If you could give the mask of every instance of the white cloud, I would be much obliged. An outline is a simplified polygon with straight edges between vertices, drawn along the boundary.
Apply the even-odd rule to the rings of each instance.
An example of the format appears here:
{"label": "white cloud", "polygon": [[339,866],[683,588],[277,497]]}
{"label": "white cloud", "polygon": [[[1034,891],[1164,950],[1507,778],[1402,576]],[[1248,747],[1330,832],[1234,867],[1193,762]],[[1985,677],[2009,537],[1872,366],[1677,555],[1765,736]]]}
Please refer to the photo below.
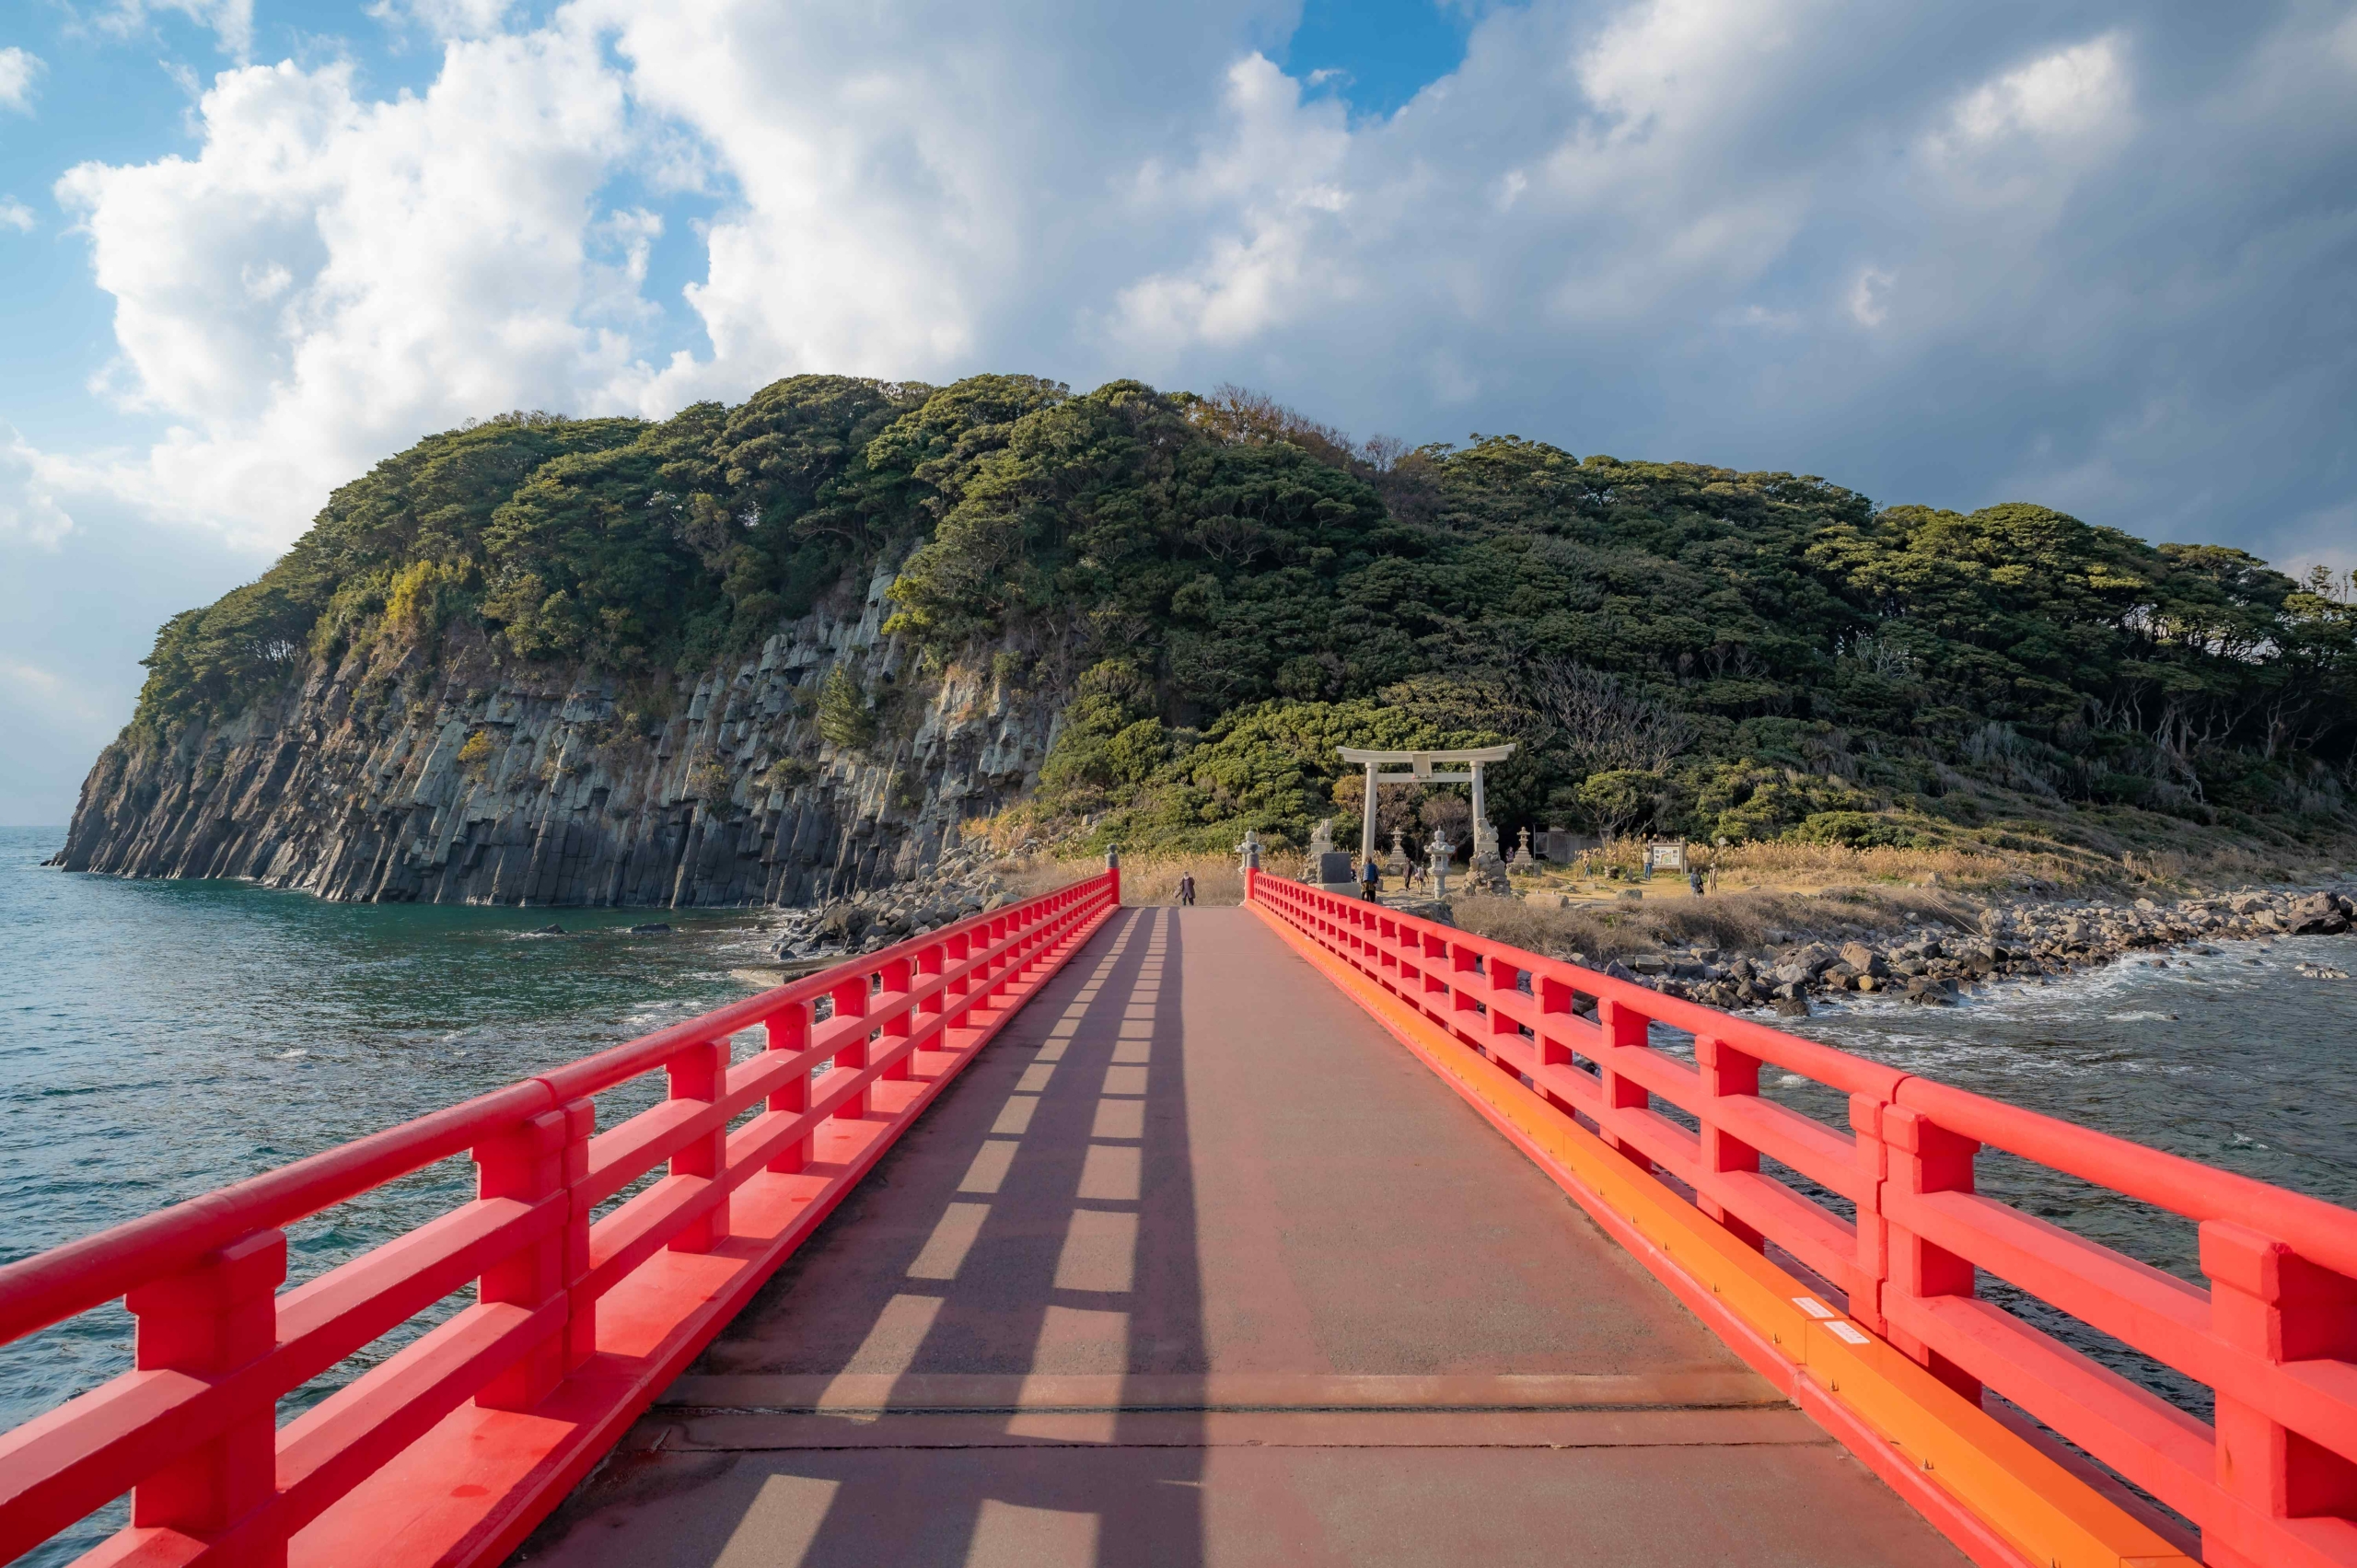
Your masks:
{"label": "white cloud", "polygon": [[74,528],[74,520],[56,497],[57,466],[27,445],[15,431],[0,424],[0,547],[27,547],[52,552]]}
{"label": "white cloud", "polygon": [[35,84],[45,66],[41,59],[19,47],[0,47],[0,108],[28,113],[31,112]]}
{"label": "white cloud", "polygon": [[628,361],[627,341],[586,318],[612,312],[612,279],[643,268],[646,219],[605,214],[597,196],[628,140],[621,88],[587,31],[563,28],[450,45],[440,76],[424,95],[371,103],[355,96],[350,65],[250,67],[223,73],[201,101],[201,153],[134,167],[79,166],[58,181],[59,200],[83,218],[99,285],[115,296],[119,357],[104,386],[126,409],[164,415],[172,428],[142,463],[115,470],[117,487],[160,512],[210,523],[239,538],[284,541],[300,530],[330,489],[428,430],[510,406],[566,406],[592,401]]}
{"label": "white cloud", "polygon": [[1346,268],[1309,265],[1318,234],[1344,215],[1353,199],[1340,177],[1351,145],[1342,104],[1329,100],[1304,106],[1297,84],[1257,52],[1237,63],[1226,75],[1225,127],[1188,168],[1173,173],[1150,162],[1133,182],[1132,205],[1153,217],[1175,209],[1201,215],[1211,234],[1192,263],[1182,271],[1155,273],[1120,291],[1109,334],[1116,343],[1160,358],[1190,341],[1232,348],[1296,316],[1310,292],[1328,305],[1353,293]]}
{"label": "white cloud", "polygon": [[1895,278],[1891,273],[1872,266],[1861,268],[1852,284],[1847,299],[1850,315],[1861,325],[1869,328],[1880,327],[1887,319],[1889,310],[1889,296]]}
{"label": "white cloud", "polygon": [[0,227],[12,228],[23,233],[31,233],[38,226],[38,216],[30,207],[12,197],[0,196]]}
{"label": "white cloud", "polygon": [[377,0],[366,8],[371,17],[389,23],[412,23],[438,38],[481,38],[499,30],[514,8],[515,0]]}
{"label": "white cloud", "polygon": [[942,0],[884,7],[846,0],[787,7],[744,0],[686,8],[587,0],[613,23],[635,100],[685,128],[702,150],[684,159],[676,141],[647,151],[668,178],[733,189],[737,197],[706,229],[707,276],[686,293],[712,348],[709,357],[677,356],[642,389],[645,407],[665,408],[693,396],[740,392],[793,369],[932,377],[984,367],[1041,367],[1042,356],[1069,354],[1074,317],[1107,300],[1109,278],[1129,281],[1163,228],[1120,206],[1117,192],[1150,159],[1188,145],[1239,52],[1233,41],[1261,0],[1220,0],[1187,8],[1114,7],[1082,28],[1053,6],[989,9]]}
{"label": "white cloud", "polygon": [[[108,395],[171,426],[138,461],[87,466],[155,511],[283,542],[337,484],[428,430],[515,404],[656,414],[805,369],[942,378],[984,369],[1262,384],[1341,424],[1430,437],[1476,424],[1648,455],[1810,468],[1898,498],[1969,504],[2028,486],[2140,529],[2263,511],[2213,489],[2241,443],[2274,475],[2313,470],[2334,410],[2357,394],[2357,348],[2327,308],[2357,261],[2357,217],[2317,198],[2357,169],[2357,130],[2340,111],[2357,83],[2357,6],[2338,0],[2182,39],[2125,0],[2085,0],[2064,17],[1829,0],[1538,0],[1479,15],[1462,67],[1391,116],[1360,121],[1259,53],[1273,0],[1094,11],[1086,27],[1055,6],[722,0],[691,6],[574,0],[540,24],[495,0],[385,0],[386,15],[445,39],[441,73],[422,95],[371,101],[343,65],[231,70],[204,92],[192,156],[73,170],[59,186],[118,309]],[[652,296],[683,246],[695,257],[676,296]],[[2260,365],[2251,343],[2292,344]]]}
{"label": "white cloud", "polygon": [[249,55],[253,42],[252,0],[113,0],[113,4],[97,16],[98,25],[119,37],[133,37],[148,30],[155,16],[174,13],[213,31],[221,52],[242,61]]}
{"label": "white cloud", "polygon": [[2109,34],[2045,55],[1976,88],[1963,99],[1954,111],[1954,135],[1966,144],[1985,145],[2014,135],[2027,135],[2049,141],[2070,141],[2105,134],[2128,104],[2129,87],[2117,35]]}

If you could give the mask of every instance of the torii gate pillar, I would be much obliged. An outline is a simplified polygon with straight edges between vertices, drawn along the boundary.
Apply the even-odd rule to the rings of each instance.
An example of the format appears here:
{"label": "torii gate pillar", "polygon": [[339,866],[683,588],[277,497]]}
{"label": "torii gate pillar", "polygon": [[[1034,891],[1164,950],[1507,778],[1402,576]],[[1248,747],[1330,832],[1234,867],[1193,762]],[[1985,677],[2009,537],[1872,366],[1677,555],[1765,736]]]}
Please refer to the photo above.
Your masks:
{"label": "torii gate pillar", "polygon": [[[1339,755],[1346,761],[1364,765],[1365,781],[1361,855],[1361,864],[1374,857],[1376,848],[1376,789],[1383,784],[1466,783],[1470,784],[1477,854],[1487,819],[1483,784],[1483,765],[1508,760],[1515,749],[1512,743],[1487,748],[1453,750],[1384,751],[1338,747]],[[1462,763],[1470,770],[1464,772],[1434,772],[1434,763]],[[1381,773],[1380,765],[1404,763],[1411,769],[1408,772]]]}

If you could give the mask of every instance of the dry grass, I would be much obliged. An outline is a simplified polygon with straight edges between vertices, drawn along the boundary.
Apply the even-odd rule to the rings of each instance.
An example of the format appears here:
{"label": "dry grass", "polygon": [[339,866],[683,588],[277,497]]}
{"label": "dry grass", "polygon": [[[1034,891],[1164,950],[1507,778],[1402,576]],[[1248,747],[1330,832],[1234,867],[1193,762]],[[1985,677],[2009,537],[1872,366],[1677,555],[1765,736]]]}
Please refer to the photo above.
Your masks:
{"label": "dry grass", "polygon": [[1732,872],[1765,876],[1837,877],[1844,879],[1912,881],[1937,873],[1949,879],[1977,881],[1993,879],[2017,868],[2018,857],[1948,849],[1853,848],[1846,845],[1797,842],[1768,842],[1735,845],[1708,852],[1709,862],[1724,874]]}
{"label": "dry grass", "polygon": [[1129,859],[1125,856],[1121,870],[1122,902],[1125,906],[1167,907],[1178,905],[1177,885],[1181,873],[1191,871],[1195,879],[1199,905],[1230,905],[1241,903],[1243,893],[1242,875],[1236,861],[1222,854]]}
{"label": "dry grass", "polygon": [[[1952,848],[1933,849],[1857,848],[1833,843],[1767,842],[1714,847],[1689,844],[1689,863],[1737,882],[1928,882],[1934,875],[1948,883],[1983,883],[2026,872],[2054,880],[2074,879],[2082,871],[2055,856]],[[1596,877],[1615,867],[1625,875],[1643,872],[1645,844],[1640,838],[1625,837],[1600,848],[1585,852],[1563,868],[1575,877]]]}
{"label": "dry grass", "polygon": [[1470,896],[1453,901],[1454,922],[1464,929],[1554,958],[1581,953],[1596,961],[1696,945],[1735,951],[1759,951],[1783,940],[1877,935],[1921,923],[1972,924],[1977,907],[1939,889],[1904,886],[1837,888],[1819,894],[1743,892],[1674,900],[1554,907],[1538,896],[1526,900]]}
{"label": "dry grass", "polygon": [[[1132,857],[1124,855],[1121,866],[1121,901],[1125,907],[1169,907],[1178,905],[1178,883],[1182,872],[1193,872],[1199,905],[1239,904],[1243,897],[1242,873],[1234,860],[1223,855]],[[1039,856],[1000,862],[993,867],[1016,897],[1033,896],[1102,872],[1102,862],[1094,857],[1060,859]]]}
{"label": "dry grass", "polygon": [[2292,850],[2231,848],[2188,852],[2163,850],[2142,854],[2126,854],[2121,860],[2131,880],[2149,880],[2186,889],[2212,889],[2284,882],[2305,884],[2346,873],[2351,857],[2345,844],[2328,844],[2312,854]]}

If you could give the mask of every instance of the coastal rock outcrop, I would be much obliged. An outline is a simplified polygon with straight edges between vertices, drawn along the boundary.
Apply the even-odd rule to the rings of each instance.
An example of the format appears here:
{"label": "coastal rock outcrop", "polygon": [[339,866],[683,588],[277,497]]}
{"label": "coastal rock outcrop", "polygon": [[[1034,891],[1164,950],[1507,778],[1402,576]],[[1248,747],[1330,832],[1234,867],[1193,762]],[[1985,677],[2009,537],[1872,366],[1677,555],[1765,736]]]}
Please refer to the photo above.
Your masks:
{"label": "coastal rock outcrop", "polygon": [[[882,626],[890,563],[849,575],[807,616],[779,628],[755,656],[689,676],[620,680],[593,669],[503,662],[478,632],[456,627],[436,646],[371,645],[215,726],[192,726],[163,744],[110,746],[88,776],[59,865],[135,877],[239,877],[339,900],[550,905],[800,905],[837,899],[922,872],[958,841],[959,821],[997,810],[1037,778],[1064,699],[1035,649],[981,647],[976,663],[926,673]],[[819,734],[819,686],[839,669],[865,697],[872,740],[839,747]]]}
{"label": "coastal rock outcrop", "polygon": [[[1007,876],[1022,862],[1000,857],[984,843],[969,843],[946,849],[924,875],[813,907],[784,912],[772,947],[777,958],[806,961],[870,951],[1002,906],[1015,894]],[[1039,847],[1034,841],[1018,847],[1017,855],[1028,854]]]}
{"label": "coastal rock outcrop", "polygon": [[[2206,942],[2347,933],[2357,921],[2357,900],[2345,891],[2262,890],[2190,897],[2165,904],[2147,897],[2119,903],[2097,900],[1997,900],[1945,927],[1926,926],[1877,946],[1860,940],[1846,941],[1836,957],[1823,941],[1802,942],[1759,955],[1723,956],[1713,948],[1637,964],[1638,982],[1723,1008],[1766,1006],[1794,1014],[1809,996],[1839,993],[1882,993],[1933,1005],[1953,1002],[1967,987],[1994,980],[2038,980],[2114,961],[2133,951],[2202,950]],[[2316,979],[2340,978],[2343,972],[2329,965],[2304,962],[2299,972]]]}

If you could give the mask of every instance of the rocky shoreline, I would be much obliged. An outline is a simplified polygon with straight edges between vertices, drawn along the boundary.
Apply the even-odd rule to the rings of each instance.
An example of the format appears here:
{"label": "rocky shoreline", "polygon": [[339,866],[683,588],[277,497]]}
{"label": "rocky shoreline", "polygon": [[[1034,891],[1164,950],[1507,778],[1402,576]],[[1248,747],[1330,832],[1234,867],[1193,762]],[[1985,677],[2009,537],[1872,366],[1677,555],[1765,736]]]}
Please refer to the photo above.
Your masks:
{"label": "rocky shoreline", "polygon": [[[1785,1016],[1806,1016],[1812,998],[1841,993],[1882,994],[1928,1005],[1952,1005],[1971,988],[2001,981],[2039,983],[2136,953],[2216,952],[2211,942],[2348,933],[2357,922],[2357,901],[2347,891],[2250,890],[2191,897],[2165,903],[2142,896],[2124,904],[2084,899],[1991,902],[1979,912],[1977,928],[1961,921],[1919,926],[1900,940],[1832,942],[1823,938],[1788,941],[1759,954],[1724,955],[1714,948],[1695,947],[1607,963],[1602,971],[1682,998],[1730,1010],[1767,1007]],[[2344,970],[2322,964],[2303,967],[2315,979],[2346,979]]]}
{"label": "rocky shoreline", "polygon": [[[790,964],[823,962],[870,952],[1010,902],[1016,895],[1008,880],[1021,864],[1018,858],[1005,856],[983,844],[960,844],[944,851],[926,874],[813,907],[779,911],[772,952]],[[1018,857],[1037,848],[1035,842],[1017,849]]]}

